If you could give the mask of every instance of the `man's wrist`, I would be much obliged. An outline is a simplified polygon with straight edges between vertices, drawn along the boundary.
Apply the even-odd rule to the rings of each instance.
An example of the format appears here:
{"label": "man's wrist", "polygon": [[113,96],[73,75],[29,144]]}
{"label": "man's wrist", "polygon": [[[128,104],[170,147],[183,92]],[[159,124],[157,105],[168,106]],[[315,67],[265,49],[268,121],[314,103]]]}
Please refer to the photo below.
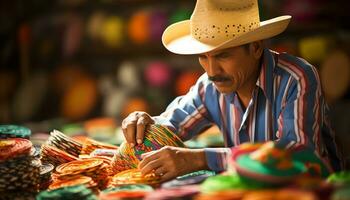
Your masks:
{"label": "man's wrist", "polygon": [[208,170],[209,168],[207,163],[206,156],[204,149],[192,149],[193,153],[192,154],[193,158],[192,159],[194,166],[195,169],[193,169],[197,171],[200,170]]}

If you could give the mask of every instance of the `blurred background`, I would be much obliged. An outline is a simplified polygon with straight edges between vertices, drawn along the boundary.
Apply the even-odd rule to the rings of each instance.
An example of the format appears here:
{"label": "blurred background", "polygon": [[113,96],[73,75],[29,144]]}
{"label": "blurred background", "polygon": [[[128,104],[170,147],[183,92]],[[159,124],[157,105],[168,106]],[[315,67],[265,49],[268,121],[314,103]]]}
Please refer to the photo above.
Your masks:
{"label": "blurred background", "polygon": [[[186,93],[203,71],[198,63],[196,56],[181,56],[170,53],[161,45],[161,34],[169,24],[189,18],[195,4],[195,0],[88,0],[14,0],[0,2],[0,124],[21,124],[29,127],[35,133],[46,133],[54,129],[59,129],[68,134],[86,133],[101,140],[111,138],[109,134],[119,127],[122,119],[134,110],[142,110],[154,115],[160,114],[175,97]],[[331,119],[338,136],[344,144],[350,142],[350,92],[349,88],[350,80],[350,15],[349,2],[340,0],[260,0],[260,19],[264,20],[284,14],[293,15],[292,22],[285,33],[267,41],[267,45],[276,51],[287,52],[305,58],[319,70],[324,91],[331,110]]]}

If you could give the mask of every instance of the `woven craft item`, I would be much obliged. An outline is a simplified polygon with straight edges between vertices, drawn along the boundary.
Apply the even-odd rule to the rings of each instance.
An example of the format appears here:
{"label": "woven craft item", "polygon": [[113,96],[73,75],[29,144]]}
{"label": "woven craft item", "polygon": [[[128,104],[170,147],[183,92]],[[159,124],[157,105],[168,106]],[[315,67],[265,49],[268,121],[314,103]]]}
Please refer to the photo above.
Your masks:
{"label": "woven craft item", "polygon": [[99,149],[111,149],[113,150],[118,148],[117,146],[101,142],[94,140],[90,138],[86,138],[84,142],[82,147],[81,154],[89,154],[93,152],[94,150]]}
{"label": "woven craft item", "polygon": [[[90,159],[77,160],[60,165],[56,167],[56,172],[51,176],[54,180],[54,185],[56,186],[58,181],[59,182],[66,181],[70,181],[76,177],[81,178],[81,176],[83,176],[91,178],[93,182],[95,182],[100,189],[104,189],[107,183],[109,174],[108,165],[105,164],[104,160],[96,158],[88,158]],[[92,184],[89,184],[94,186],[96,186]],[[90,181],[86,181],[88,182],[90,183]],[[87,186],[90,188],[92,187]],[[49,186],[52,187],[52,185]]]}
{"label": "woven craft item", "polygon": [[115,174],[122,171],[130,169],[137,168],[138,165],[141,159],[141,155],[148,152],[152,151],[157,150],[165,146],[185,147],[184,143],[181,140],[177,135],[167,128],[163,126],[159,125],[151,125],[146,129],[144,138],[143,143],[134,147],[132,147],[125,141],[121,144],[113,158],[112,165],[112,169]]}
{"label": "woven craft item", "polygon": [[121,172],[113,176],[110,181],[108,185],[108,187],[115,187],[124,185],[139,184],[145,184],[156,187],[157,186],[159,185],[160,181],[160,177],[152,173],[142,176],[141,171],[137,169],[130,169]]}

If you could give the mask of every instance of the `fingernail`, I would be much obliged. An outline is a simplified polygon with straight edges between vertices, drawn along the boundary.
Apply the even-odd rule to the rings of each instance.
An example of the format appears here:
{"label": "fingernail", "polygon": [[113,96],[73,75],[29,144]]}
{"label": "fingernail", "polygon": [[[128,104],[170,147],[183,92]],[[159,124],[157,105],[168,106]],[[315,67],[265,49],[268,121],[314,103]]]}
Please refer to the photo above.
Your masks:
{"label": "fingernail", "polygon": [[141,139],[137,139],[137,143],[140,144],[142,144],[142,140]]}
{"label": "fingernail", "polygon": [[136,145],[134,143],[130,143],[130,146],[133,147]]}

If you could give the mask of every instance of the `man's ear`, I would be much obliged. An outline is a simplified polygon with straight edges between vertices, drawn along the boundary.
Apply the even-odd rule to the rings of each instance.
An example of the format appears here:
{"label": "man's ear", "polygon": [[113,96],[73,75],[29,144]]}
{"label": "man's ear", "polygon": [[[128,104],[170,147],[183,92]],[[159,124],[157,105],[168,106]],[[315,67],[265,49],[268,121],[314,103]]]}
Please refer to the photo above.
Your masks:
{"label": "man's ear", "polygon": [[258,41],[257,41],[250,43],[249,50],[252,56],[253,54],[254,58],[259,59],[260,59],[261,56],[263,52],[264,47],[263,42],[262,40]]}

